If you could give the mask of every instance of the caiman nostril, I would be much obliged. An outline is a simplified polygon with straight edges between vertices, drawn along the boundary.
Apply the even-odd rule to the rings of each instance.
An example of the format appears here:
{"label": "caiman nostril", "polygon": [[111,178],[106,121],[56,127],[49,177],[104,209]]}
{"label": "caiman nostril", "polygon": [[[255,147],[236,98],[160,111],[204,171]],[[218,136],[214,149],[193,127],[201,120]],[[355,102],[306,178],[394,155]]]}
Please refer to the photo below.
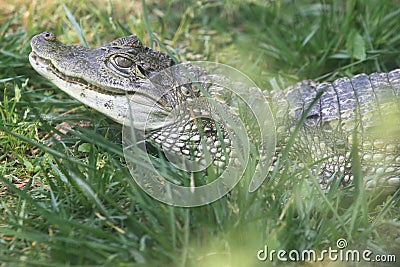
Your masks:
{"label": "caiman nostril", "polygon": [[55,41],[56,39],[56,35],[50,32],[44,32],[43,35],[45,40],[51,42]]}

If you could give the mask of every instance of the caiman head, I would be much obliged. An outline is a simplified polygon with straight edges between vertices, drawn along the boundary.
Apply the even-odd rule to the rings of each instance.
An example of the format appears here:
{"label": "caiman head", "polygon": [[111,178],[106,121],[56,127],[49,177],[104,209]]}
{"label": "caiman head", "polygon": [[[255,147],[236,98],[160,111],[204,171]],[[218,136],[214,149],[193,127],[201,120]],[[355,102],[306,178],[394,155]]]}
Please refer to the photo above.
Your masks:
{"label": "caiman head", "polygon": [[[91,49],[77,45],[65,44],[59,41],[53,33],[45,32],[32,38],[31,43],[32,51],[29,56],[30,62],[34,69],[72,97],[110,117],[122,124],[128,113],[126,100],[135,94],[135,105],[131,106],[135,119],[138,123],[148,115],[151,109],[152,114],[163,113],[168,108],[167,95],[150,84],[148,78],[155,73],[173,65],[172,58],[162,53],[143,46],[136,36],[132,35],[118,39],[106,45],[96,49]],[[157,105],[152,104],[155,100]]]}
{"label": "caiman head", "polygon": [[[145,130],[149,138],[161,145],[163,150],[173,151],[185,155],[189,155],[188,145],[194,144],[199,150],[201,142],[198,129],[198,120],[191,117],[193,110],[207,110],[211,113],[209,107],[196,98],[201,93],[197,85],[193,84],[183,70],[165,71],[175,64],[173,60],[165,54],[142,45],[135,35],[120,38],[100,48],[91,49],[77,45],[65,44],[59,41],[53,33],[45,32],[34,36],[31,41],[32,51],[29,56],[30,62],[34,69],[72,97],[106,115],[121,124],[132,117],[134,128]],[[202,131],[209,149],[220,158],[225,159],[221,152],[221,148],[215,124],[209,120],[205,118]],[[180,116],[179,120],[172,119],[171,112],[179,104],[185,105],[188,101],[192,103],[189,108],[184,106],[182,115],[179,110],[175,115]],[[195,76],[202,76],[198,68],[191,73]],[[203,151],[197,151],[198,158],[202,158]]]}

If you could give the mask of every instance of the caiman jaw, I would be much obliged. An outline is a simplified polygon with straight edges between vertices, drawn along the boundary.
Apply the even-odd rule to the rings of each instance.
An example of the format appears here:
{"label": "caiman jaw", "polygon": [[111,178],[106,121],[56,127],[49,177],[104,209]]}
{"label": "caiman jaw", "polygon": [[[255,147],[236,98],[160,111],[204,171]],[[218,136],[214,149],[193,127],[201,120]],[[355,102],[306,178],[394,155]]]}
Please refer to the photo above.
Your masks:
{"label": "caiman jaw", "polygon": [[121,90],[116,89],[112,90],[107,90],[99,87],[88,82],[82,78],[74,77],[66,75],[60,71],[52,64],[51,60],[43,58],[38,56],[36,52],[32,51],[29,55],[29,59],[32,66],[39,72],[38,69],[45,69],[49,71],[60,79],[68,83],[76,84],[84,88],[98,92],[102,94],[115,95],[134,95],[136,91],[129,92]]}

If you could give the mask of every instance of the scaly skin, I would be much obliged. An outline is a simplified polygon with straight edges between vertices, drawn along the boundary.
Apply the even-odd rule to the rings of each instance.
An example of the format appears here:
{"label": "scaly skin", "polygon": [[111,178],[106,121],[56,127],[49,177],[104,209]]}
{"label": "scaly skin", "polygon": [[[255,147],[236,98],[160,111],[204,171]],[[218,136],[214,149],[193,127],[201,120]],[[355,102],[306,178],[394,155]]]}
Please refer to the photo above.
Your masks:
{"label": "scaly skin", "polygon": [[[348,184],[352,179],[350,153],[354,144],[352,137],[357,136],[362,169],[368,187],[374,185],[387,186],[396,189],[400,182],[400,108],[399,104],[400,86],[400,69],[387,73],[360,74],[350,79],[343,78],[330,83],[317,84],[309,81],[303,81],[285,90],[266,93],[266,99],[272,108],[277,126],[278,142],[276,158],[280,156],[301,118],[305,115],[305,119],[288,155],[306,166],[311,166],[311,171],[319,175],[322,187],[326,188],[333,176],[343,174],[343,185]],[[128,100],[134,103],[131,107],[134,121],[134,127],[142,130],[147,122],[148,138],[164,150],[172,150],[176,144],[187,147],[190,143],[183,139],[184,127],[192,127],[191,137],[199,135],[197,129],[192,125],[198,125],[196,121],[192,120],[185,124],[180,121],[164,121],[174,106],[184,103],[188,100],[195,99],[208,115],[216,110],[201,105],[201,93],[193,86],[174,86],[183,77],[183,73],[172,73],[176,80],[160,79],[155,87],[148,79],[156,76],[158,72],[175,64],[167,55],[143,46],[134,35],[118,39],[100,48],[92,49],[62,43],[51,33],[45,32],[31,39],[32,52],[29,58],[34,69],[72,97],[110,117],[119,123],[123,123],[129,116]],[[206,130],[203,134],[207,135],[215,144],[217,140],[216,124],[205,119],[202,124]],[[202,71],[187,65],[187,70],[196,77],[202,77]],[[304,114],[319,92],[324,92],[306,114]],[[213,148],[221,152],[221,145],[208,144]],[[167,147],[165,141],[166,137],[171,141]],[[191,144],[199,145],[199,142],[191,140]],[[185,155],[182,148],[176,150]]]}

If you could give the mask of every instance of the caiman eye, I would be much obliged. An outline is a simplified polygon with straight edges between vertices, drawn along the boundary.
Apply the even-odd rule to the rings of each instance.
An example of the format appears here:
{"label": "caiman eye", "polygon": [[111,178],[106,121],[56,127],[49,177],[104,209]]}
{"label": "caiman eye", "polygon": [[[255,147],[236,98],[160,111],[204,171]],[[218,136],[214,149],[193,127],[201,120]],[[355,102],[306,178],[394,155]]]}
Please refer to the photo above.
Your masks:
{"label": "caiman eye", "polygon": [[134,64],[133,60],[130,59],[122,56],[115,56],[113,59],[114,62],[117,67],[122,68],[124,69],[129,68]]}
{"label": "caiman eye", "polygon": [[135,63],[135,61],[126,56],[120,55],[115,55],[111,57],[110,57],[106,65],[110,68],[117,72],[121,75],[125,77],[128,77],[136,80],[142,78],[146,78],[147,73],[146,72],[143,68]]}

